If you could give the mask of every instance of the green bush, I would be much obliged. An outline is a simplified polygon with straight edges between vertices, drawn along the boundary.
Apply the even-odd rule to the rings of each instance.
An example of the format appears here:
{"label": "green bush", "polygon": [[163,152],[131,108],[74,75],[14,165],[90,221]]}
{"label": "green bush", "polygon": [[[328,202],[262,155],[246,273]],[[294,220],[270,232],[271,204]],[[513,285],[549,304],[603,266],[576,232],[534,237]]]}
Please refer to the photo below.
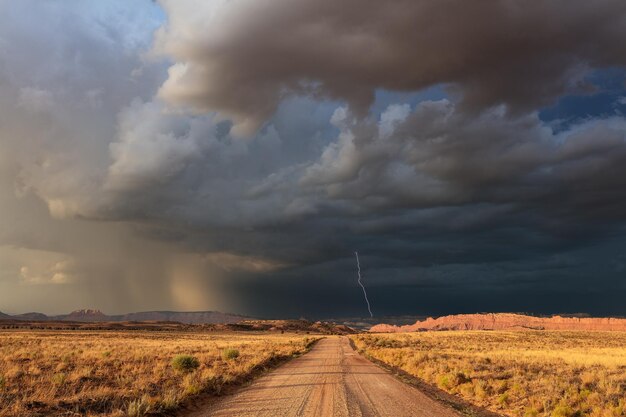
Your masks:
{"label": "green bush", "polygon": [[200,365],[199,360],[193,356],[187,355],[177,355],[172,361],[172,365],[174,369],[180,372],[184,373],[188,373],[193,371],[197,369]]}
{"label": "green bush", "polygon": [[227,348],[222,351],[222,359],[225,360],[233,360],[239,357],[240,353],[237,349]]}
{"label": "green bush", "polygon": [[441,388],[445,390],[449,390],[452,388],[452,384],[448,375],[440,375],[437,379],[437,385]]}

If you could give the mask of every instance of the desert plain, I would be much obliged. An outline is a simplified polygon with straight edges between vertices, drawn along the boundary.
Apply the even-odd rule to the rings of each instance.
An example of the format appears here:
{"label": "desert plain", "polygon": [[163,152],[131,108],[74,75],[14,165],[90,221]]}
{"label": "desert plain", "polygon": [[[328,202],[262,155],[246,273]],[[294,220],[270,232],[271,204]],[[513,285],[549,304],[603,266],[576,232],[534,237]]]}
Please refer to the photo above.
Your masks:
{"label": "desert plain", "polygon": [[[163,324],[128,325],[111,328],[91,323],[54,329],[54,325],[30,323],[0,329],[0,417],[71,416],[200,416],[223,415],[423,416],[430,415],[537,417],[626,417],[626,331],[515,329],[475,330],[405,331],[401,328],[377,327],[389,333],[360,331],[336,324],[298,321],[259,322],[210,326]],[[459,319],[445,319],[455,327]]]}

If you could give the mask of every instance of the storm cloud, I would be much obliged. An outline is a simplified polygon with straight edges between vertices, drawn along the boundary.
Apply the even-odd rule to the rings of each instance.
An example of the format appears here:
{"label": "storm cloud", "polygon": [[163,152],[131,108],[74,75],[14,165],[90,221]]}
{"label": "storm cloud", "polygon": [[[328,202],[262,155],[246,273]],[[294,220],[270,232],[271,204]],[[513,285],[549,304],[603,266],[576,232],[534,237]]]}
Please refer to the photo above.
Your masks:
{"label": "storm cloud", "polygon": [[444,84],[457,94],[466,109],[476,111],[504,103],[508,111],[519,113],[550,103],[561,94],[593,88],[583,78],[593,69],[626,64],[626,53],[617,40],[626,38],[625,5],[619,0],[603,0],[596,2],[553,0],[525,3],[501,0],[492,0],[470,4],[462,0],[397,0],[393,2],[312,0],[301,1],[271,0],[218,1],[201,4],[193,0],[162,2],[170,20],[156,35],[155,50],[174,58],[175,64],[169,68],[169,77],[160,90],[160,96],[171,102],[189,106],[199,111],[215,111],[233,120],[235,133],[250,135],[271,116],[283,98],[298,93],[347,101],[355,112],[362,115],[374,101],[376,90],[415,91],[437,84]]}
{"label": "storm cloud", "polygon": [[[621,1],[603,0],[596,2],[553,0],[527,3],[493,0],[470,5],[460,1],[329,2],[325,1],[164,1],[158,2],[28,2],[0,5],[0,76],[0,311],[46,310],[54,313],[81,307],[101,308],[111,313],[145,309],[214,309],[273,316],[364,314],[354,279],[353,250],[358,250],[375,311],[394,314],[526,309],[539,312],[587,311],[599,314],[625,314],[618,295],[626,293],[623,277],[626,168],[625,63],[626,7]],[[582,103],[572,110],[567,103],[574,98]],[[560,294],[574,302],[553,301]]]}

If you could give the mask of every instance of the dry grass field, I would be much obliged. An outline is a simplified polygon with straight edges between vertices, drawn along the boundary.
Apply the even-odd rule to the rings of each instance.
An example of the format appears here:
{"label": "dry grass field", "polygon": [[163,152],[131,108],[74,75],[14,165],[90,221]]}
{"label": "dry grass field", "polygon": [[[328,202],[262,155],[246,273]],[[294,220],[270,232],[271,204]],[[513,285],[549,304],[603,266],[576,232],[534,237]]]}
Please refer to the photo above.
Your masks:
{"label": "dry grass field", "polygon": [[138,416],[172,410],[185,400],[201,392],[218,393],[227,384],[243,380],[260,367],[268,365],[271,361],[304,352],[313,339],[302,335],[286,334],[233,333],[227,334],[175,332],[47,331],[0,331],[0,416]]}
{"label": "dry grass field", "polygon": [[352,337],[357,348],[372,357],[391,365],[468,401],[504,415],[530,417],[542,416],[559,417],[609,417],[626,416],[626,333],[617,332],[501,331],[433,332],[394,334],[360,335]]}

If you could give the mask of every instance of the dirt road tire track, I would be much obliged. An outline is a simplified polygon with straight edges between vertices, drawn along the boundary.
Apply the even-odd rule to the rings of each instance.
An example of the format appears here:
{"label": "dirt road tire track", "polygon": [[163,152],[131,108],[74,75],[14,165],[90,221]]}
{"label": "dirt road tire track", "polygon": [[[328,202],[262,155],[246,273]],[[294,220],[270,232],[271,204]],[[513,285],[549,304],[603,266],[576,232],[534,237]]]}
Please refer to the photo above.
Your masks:
{"label": "dirt road tire track", "polygon": [[262,377],[233,395],[224,398],[205,409],[193,412],[189,417],[278,417],[302,416],[302,417],[402,417],[406,416],[429,417],[457,417],[462,416],[458,412],[434,400],[415,388],[401,382],[388,372],[375,365],[355,352],[346,337],[328,337],[318,342],[310,352],[289,362],[276,370]]}

